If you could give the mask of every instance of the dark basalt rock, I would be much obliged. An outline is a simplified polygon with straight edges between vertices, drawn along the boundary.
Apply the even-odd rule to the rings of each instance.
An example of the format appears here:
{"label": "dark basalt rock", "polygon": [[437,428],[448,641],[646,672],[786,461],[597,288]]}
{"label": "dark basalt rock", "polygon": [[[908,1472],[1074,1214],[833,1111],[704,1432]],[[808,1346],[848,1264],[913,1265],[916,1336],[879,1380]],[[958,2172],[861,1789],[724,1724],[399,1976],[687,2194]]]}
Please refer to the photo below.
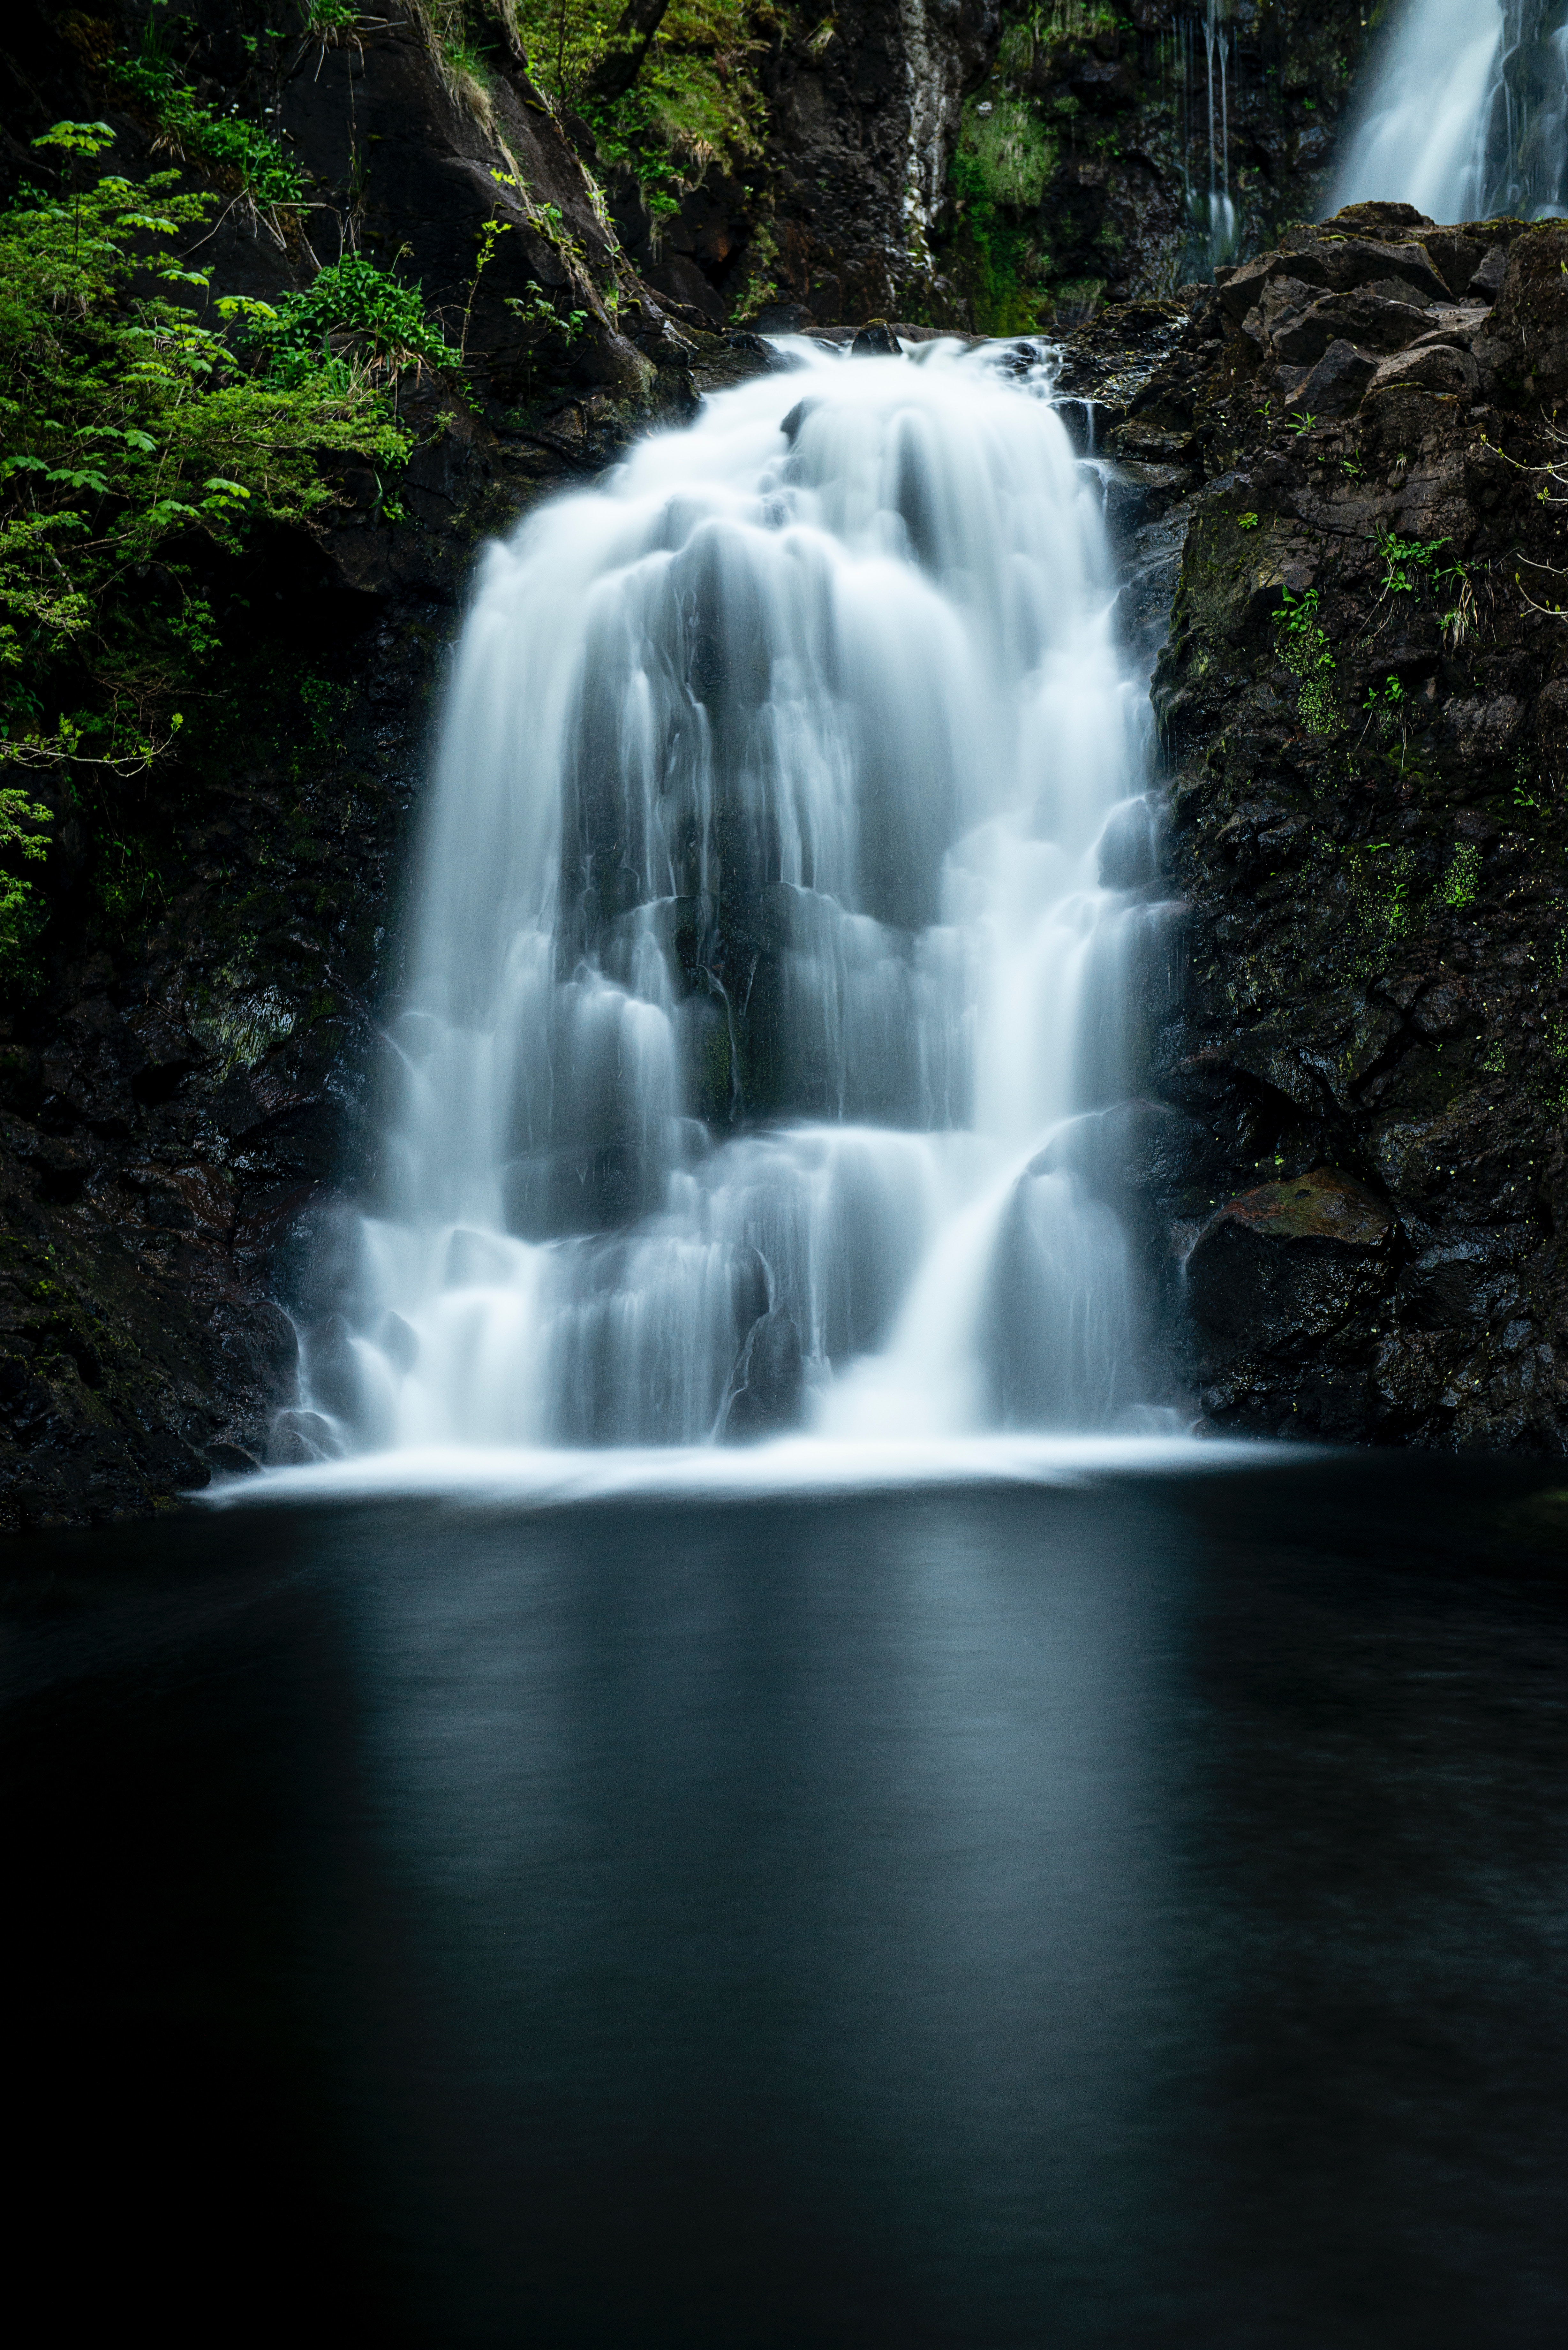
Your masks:
{"label": "dark basalt rock", "polygon": [[[1150,1030],[1144,1088],[1189,1118],[1186,1162],[1150,1168],[1132,1211],[1161,1289],[1172,1391],[1198,1397],[1214,1426],[1366,1440],[1563,1448],[1568,1442],[1568,1256],[1562,1238],[1568,1217],[1568,813],[1561,788],[1568,732],[1568,637],[1556,615],[1560,446],[1550,402],[1568,382],[1568,227],[1500,222],[1438,229],[1407,207],[1358,206],[1226,276],[1164,365],[1171,380],[1200,359],[1184,398],[1206,482],[1188,498],[1180,577],[1153,690],[1170,777],[1164,887],[1187,901],[1185,975],[1176,1009]],[[1375,350],[1339,338],[1303,376],[1302,321],[1354,307],[1377,324]]]}
{"label": "dark basalt rock", "polygon": [[1287,406],[1300,413],[1336,417],[1353,414],[1377,373],[1377,360],[1342,339],[1333,342],[1314,367],[1287,394]]}
{"label": "dark basalt rock", "polygon": [[1382,1291],[1389,1278],[1394,1221],[1386,1208],[1362,1187],[1330,1169],[1317,1169],[1288,1181],[1262,1185],[1228,1202],[1199,1233],[1185,1266],[1188,1306],[1207,1340],[1225,1354],[1268,1349],[1320,1335],[1344,1322],[1355,1307]]}

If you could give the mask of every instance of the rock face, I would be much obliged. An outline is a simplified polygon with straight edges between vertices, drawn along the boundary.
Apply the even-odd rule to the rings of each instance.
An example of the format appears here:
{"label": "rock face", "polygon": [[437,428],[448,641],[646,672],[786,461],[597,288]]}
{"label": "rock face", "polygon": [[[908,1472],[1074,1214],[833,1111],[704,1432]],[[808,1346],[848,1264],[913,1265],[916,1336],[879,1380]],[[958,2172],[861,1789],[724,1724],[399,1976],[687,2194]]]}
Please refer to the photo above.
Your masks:
{"label": "rock face", "polygon": [[932,302],[931,255],[938,223],[948,200],[948,177],[964,93],[979,80],[995,51],[1002,15],[997,0],[855,0],[826,14],[810,34],[782,43],[773,71],[770,167],[775,176],[770,241],[774,301],[800,305],[824,324],[882,317],[924,317]]}
{"label": "rock face", "polygon": [[953,318],[998,334],[1079,322],[1099,304],[1159,297],[1272,240],[1285,224],[1320,210],[1334,140],[1368,36],[1363,0],[1276,0],[1207,8],[1189,0],[1140,0],[1120,12],[1086,6],[1008,7],[993,63],[965,100],[946,209],[936,237],[938,292]]}
{"label": "rock face", "polygon": [[[950,198],[949,177],[965,95],[987,71],[1002,31],[1000,0],[852,0],[779,16],[761,76],[767,115],[762,151],[740,176],[711,165],[684,195],[674,216],[651,215],[629,174],[593,160],[604,176],[619,239],[644,280],[689,319],[715,326],[733,317],[772,325],[858,323],[881,317],[964,323],[935,276],[934,244]],[[593,154],[592,132],[576,124],[580,144]]]}
{"label": "rock face", "polygon": [[1565,1116],[1568,1112],[1568,631],[1560,614],[1564,447],[1552,416],[1568,333],[1568,229],[1503,222],[1438,230],[1405,206],[1359,206],[1231,272],[1195,303],[1189,328],[1116,430],[1124,450],[1158,444],[1190,491],[1179,591],[1154,691],[1171,779],[1164,888],[1189,904],[1186,980],[1177,1009],[1148,1005],[1148,1090],[1191,1122],[1181,1179],[1157,1175],[1144,1191],[1165,1298],[1172,1376],[1220,1427],[1397,1440],[1560,1447],[1568,1430]]}
{"label": "rock face", "polygon": [[1226,1203],[1199,1232],[1183,1267],[1188,1310],[1208,1352],[1210,1368],[1230,1367],[1249,1357],[1261,1364],[1341,1326],[1357,1305],[1384,1293],[1391,1265],[1394,1217],[1374,1195],[1330,1169],[1316,1169],[1289,1181],[1265,1184]]}

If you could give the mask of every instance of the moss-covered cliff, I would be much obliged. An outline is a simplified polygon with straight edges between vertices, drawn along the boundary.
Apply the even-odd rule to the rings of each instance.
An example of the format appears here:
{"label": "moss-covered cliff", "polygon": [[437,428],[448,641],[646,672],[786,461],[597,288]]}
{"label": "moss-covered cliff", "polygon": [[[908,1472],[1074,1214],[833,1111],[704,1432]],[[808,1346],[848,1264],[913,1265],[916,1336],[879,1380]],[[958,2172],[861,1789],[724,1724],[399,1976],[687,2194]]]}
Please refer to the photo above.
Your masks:
{"label": "moss-covered cliff", "polygon": [[939,242],[939,300],[981,332],[1005,333],[1076,324],[1100,303],[1163,296],[1270,242],[1284,224],[1317,213],[1334,138],[1377,11],[1351,0],[1141,0],[1117,7],[1094,0],[1054,0],[1054,5],[1008,5],[992,68],[966,99]]}

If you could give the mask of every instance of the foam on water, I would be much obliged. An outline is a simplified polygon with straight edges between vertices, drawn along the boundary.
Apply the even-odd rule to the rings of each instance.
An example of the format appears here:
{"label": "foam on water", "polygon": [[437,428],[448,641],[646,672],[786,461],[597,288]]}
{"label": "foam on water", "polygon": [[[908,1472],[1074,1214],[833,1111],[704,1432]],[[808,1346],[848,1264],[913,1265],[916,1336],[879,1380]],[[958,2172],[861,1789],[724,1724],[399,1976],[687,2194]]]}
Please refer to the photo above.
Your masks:
{"label": "foam on water", "polygon": [[1247,1440],[1193,1440],[1184,1436],[1026,1437],[995,1435],[934,1442],[862,1441],[796,1436],[745,1447],[488,1448],[462,1446],[409,1448],[393,1454],[364,1453],[332,1462],[215,1482],[196,1498],[215,1508],[247,1507],[258,1502],[359,1501],[388,1494],[505,1508],[545,1508],[587,1502],[770,1499],[943,1490],[991,1484],[1055,1488],[1088,1485],[1106,1478],[1207,1472],[1307,1459],[1318,1448]]}

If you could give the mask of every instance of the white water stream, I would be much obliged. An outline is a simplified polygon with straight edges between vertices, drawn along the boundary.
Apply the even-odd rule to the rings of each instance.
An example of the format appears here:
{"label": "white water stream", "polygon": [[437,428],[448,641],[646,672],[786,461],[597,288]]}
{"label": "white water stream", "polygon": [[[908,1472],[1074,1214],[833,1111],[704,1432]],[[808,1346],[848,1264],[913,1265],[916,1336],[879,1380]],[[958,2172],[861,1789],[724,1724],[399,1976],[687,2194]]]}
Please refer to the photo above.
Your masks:
{"label": "white water stream", "polygon": [[1404,0],[1373,64],[1367,90],[1334,178],[1328,209],[1364,200],[1406,201],[1438,221],[1449,223],[1507,213],[1528,218],[1560,213],[1568,196],[1568,31],[1560,0]]}
{"label": "white water stream", "polygon": [[384,1212],[364,1224],[347,1393],[339,1331],[327,1449],[686,1444],[794,1427],[863,1446],[968,1439],[990,1430],[1126,1428],[1139,1394],[1136,1300],[1124,1231],[1072,1172],[1074,1122],[1127,1093],[1131,976],[1165,920],[1138,882],[1150,873],[1142,689],[1118,653],[1099,477],[1075,458],[1041,365],[1021,382],[983,354],[929,344],[909,358],[853,359],[802,341],[797,366],[711,399],[691,428],[649,437],[607,483],[550,503],[487,555],[454,666],[423,864]]}

